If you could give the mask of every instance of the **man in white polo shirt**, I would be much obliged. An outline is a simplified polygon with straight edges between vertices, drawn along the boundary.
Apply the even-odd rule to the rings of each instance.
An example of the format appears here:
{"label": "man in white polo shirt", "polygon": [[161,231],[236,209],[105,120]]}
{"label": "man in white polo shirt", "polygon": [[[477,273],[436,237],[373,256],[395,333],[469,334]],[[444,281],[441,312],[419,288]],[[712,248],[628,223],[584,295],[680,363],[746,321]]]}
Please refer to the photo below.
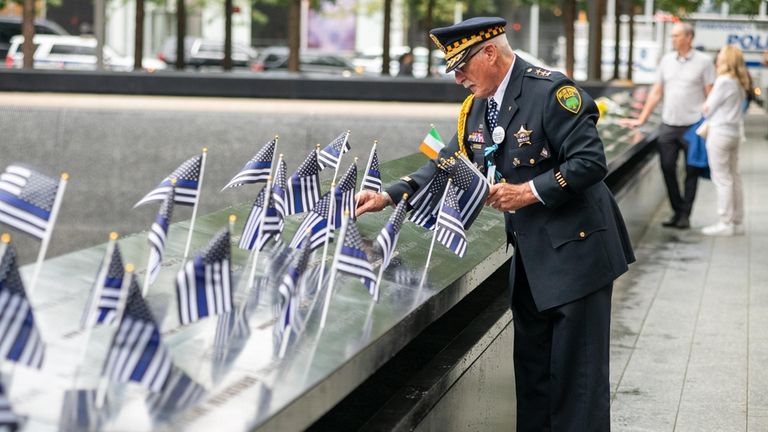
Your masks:
{"label": "man in white polo shirt", "polygon": [[686,130],[701,118],[701,109],[706,98],[713,85],[716,75],[713,60],[705,54],[691,48],[694,35],[693,27],[688,23],[678,23],[673,26],[671,35],[673,50],[662,58],[658,67],[657,79],[651,90],[639,117],[625,122],[628,126],[634,127],[644,124],[663,97],[662,114],[662,123],[657,141],[660,155],[661,166],[671,206],[674,212],[672,217],[662,223],[663,226],[685,229],[690,227],[689,217],[695,197],[698,177],[701,169],[687,165],[682,195],[677,176],[677,163],[679,152],[683,151],[683,160],[686,160],[688,142],[682,137]]}

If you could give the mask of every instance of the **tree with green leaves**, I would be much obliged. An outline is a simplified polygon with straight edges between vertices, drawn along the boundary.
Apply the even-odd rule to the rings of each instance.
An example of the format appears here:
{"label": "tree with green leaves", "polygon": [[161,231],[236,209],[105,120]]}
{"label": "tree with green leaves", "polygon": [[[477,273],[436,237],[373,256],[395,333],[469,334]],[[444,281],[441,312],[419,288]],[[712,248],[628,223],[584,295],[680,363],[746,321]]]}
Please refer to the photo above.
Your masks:
{"label": "tree with green leaves", "polygon": [[729,3],[729,14],[741,14],[751,16],[757,15],[759,11],[760,4],[766,0],[733,0],[729,1],[721,0],[715,0],[715,4],[719,6],[725,3]]}

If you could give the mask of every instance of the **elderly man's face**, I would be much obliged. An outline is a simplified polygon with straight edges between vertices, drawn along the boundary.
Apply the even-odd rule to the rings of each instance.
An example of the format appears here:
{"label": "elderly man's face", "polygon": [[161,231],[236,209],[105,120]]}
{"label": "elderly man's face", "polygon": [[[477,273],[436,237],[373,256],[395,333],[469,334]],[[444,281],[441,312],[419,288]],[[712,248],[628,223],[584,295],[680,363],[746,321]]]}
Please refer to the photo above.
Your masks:
{"label": "elderly man's face", "polygon": [[687,33],[683,27],[679,25],[675,25],[672,29],[671,36],[673,49],[676,51],[684,50],[688,50],[691,46],[692,42],[692,36],[688,33]]}
{"label": "elderly man's face", "polygon": [[486,98],[492,96],[499,84],[491,69],[493,59],[495,56],[495,48],[492,44],[487,44],[478,52],[474,55],[460,68],[455,69],[455,82],[467,88],[478,98]]}

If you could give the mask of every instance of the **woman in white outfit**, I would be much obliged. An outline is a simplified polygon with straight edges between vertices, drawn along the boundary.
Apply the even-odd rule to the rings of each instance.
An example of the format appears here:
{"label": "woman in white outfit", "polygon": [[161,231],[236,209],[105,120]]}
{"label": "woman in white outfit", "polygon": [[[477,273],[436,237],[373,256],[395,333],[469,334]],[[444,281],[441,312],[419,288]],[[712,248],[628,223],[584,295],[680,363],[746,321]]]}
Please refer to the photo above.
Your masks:
{"label": "woman in white outfit", "polygon": [[741,177],[738,171],[738,148],[742,138],[746,96],[749,86],[749,79],[742,51],[734,45],[726,45],[718,53],[716,63],[717,77],[703,107],[709,128],[706,140],[706,146],[711,176],[717,195],[717,210],[720,222],[702,229],[703,234],[726,236],[743,234],[743,194]]}

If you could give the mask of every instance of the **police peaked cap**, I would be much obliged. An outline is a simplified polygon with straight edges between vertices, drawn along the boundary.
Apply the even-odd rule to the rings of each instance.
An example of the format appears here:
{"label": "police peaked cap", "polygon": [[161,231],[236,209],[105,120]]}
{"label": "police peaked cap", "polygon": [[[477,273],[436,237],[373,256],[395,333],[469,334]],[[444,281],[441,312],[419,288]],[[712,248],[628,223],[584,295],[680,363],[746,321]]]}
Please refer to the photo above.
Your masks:
{"label": "police peaked cap", "polygon": [[430,31],[430,37],[439,49],[444,53],[447,64],[446,71],[449,72],[453,70],[464,61],[469,54],[471,47],[501,34],[505,33],[506,20],[499,17],[474,17],[448,27],[436,28]]}

